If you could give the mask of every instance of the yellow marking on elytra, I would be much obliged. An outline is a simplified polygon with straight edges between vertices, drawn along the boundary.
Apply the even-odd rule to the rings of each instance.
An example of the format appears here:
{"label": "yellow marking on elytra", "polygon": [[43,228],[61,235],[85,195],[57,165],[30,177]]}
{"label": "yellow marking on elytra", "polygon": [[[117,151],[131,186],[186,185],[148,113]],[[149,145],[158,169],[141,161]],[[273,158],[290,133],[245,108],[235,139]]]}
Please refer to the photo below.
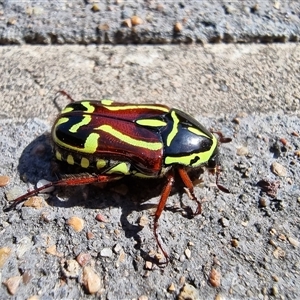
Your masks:
{"label": "yellow marking on elytra", "polygon": [[115,101],[107,99],[103,99],[100,101],[102,105],[110,105]]}
{"label": "yellow marking on elytra", "polygon": [[96,133],[92,133],[87,137],[83,146],[84,147],[79,147],[73,146],[64,142],[64,141],[59,140],[56,134],[56,129],[59,125],[68,121],[70,119],[66,118],[60,118],[55,125],[55,127],[52,132],[53,132],[52,137],[54,142],[58,145],[64,148],[84,153],[92,154],[95,153],[98,147],[98,139],[100,138],[100,134]]}
{"label": "yellow marking on elytra", "polygon": [[160,142],[147,142],[132,138],[132,137],[125,135],[121,132],[116,130],[111,126],[107,125],[102,125],[94,129],[97,130],[101,130],[108,133],[126,143],[136,147],[145,148],[151,150],[159,150],[163,148],[163,144]]}
{"label": "yellow marking on elytra", "polygon": [[108,173],[106,174],[120,173],[125,175],[129,175],[130,173],[129,169],[129,165],[127,163],[123,162],[121,163],[120,163],[113,167],[105,173]]}
{"label": "yellow marking on elytra", "polygon": [[196,128],[192,127],[188,127],[188,130],[193,133],[199,136],[203,136],[208,138],[210,139],[211,137],[207,135],[202,131]]}
{"label": "yellow marking on elytra", "polygon": [[68,106],[66,107],[62,110],[61,114],[67,113],[72,111],[75,109],[72,107]]}
{"label": "yellow marking on elytra", "polygon": [[171,116],[173,120],[173,125],[172,129],[167,138],[167,146],[170,146],[171,143],[174,138],[178,132],[178,128],[179,120],[177,116],[175,111],[172,111],[171,114]]}
{"label": "yellow marking on elytra", "polygon": [[81,103],[87,110],[83,112],[88,113],[93,113],[95,110],[95,106],[90,103],[90,101],[81,101]]}
{"label": "yellow marking on elytra", "polygon": [[140,119],[136,121],[136,123],[143,126],[156,127],[162,127],[167,125],[167,123],[163,121],[155,119]]}
{"label": "yellow marking on elytra", "polygon": [[82,121],[81,121],[78,123],[73,125],[69,130],[70,132],[75,133],[77,132],[79,128],[85,125],[87,125],[91,122],[92,118],[90,115],[85,115],[84,113],[83,117]]}
{"label": "yellow marking on elytra", "polygon": [[84,157],[82,157],[81,160],[80,164],[82,168],[88,168],[90,163],[88,159]]}
{"label": "yellow marking on elytra", "polygon": [[[165,159],[165,164],[167,165],[176,164],[180,164],[182,165],[196,167],[201,165],[202,164],[207,162],[210,158],[217,146],[218,142],[215,136],[213,135],[212,139],[213,143],[209,150],[202,152],[194,153],[189,155],[177,157],[167,156]],[[196,159],[194,158],[199,157],[199,159],[194,163],[192,165],[190,164],[191,160]]]}
{"label": "yellow marking on elytra", "polygon": [[58,151],[56,151],[55,154],[57,160],[62,161],[62,156],[60,152]]}
{"label": "yellow marking on elytra", "polygon": [[97,169],[101,169],[106,166],[107,162],[103,159],[97,159],[96,164]]}
{"label": "yellow marking on elytra", "polygon": [[67,163],[71,165],[74,165],[74,159],[72,155],[70,153],[67,157]]}
{"label": "yellow marking on elytra", "polygon": [[165,112],[169,112],[169,108],[165,107],[163,107],[156,105],[134,105],[116,106],[111,106],[107,105],[109,106],[104,106],[109,110],[114,111],[121,110],[138,109],[150,109],[159,110]]}
{"label": "yellow marking on elytra", "polygon": [[65,117],[62,117],[60,118],[56,121],[55,126],[56,127],[69,121],[69,118]]}

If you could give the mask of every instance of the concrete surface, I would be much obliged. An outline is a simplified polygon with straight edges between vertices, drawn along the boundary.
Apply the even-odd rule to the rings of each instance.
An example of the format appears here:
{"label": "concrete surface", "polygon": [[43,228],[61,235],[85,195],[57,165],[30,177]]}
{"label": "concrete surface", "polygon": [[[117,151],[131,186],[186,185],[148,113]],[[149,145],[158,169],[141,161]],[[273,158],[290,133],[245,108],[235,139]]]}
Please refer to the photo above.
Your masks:
{"label": "concrete surface", "polygon": [[[203,44],[223,42],[228,43],[245,43],[298,42],[300,37],[300,8],[298,0],[281,1],[277,0],[252,1],[248,0],[241,1],[207,0],[197,1],[193,0],[185,1],[176,0],[172,1],[157,0],[139,1],[115,0],[109,1],[79,0],[69,1],[35,0],[17,1],[0,1],[0,44],[4,45],[11,44],[86,44],[151,44],[190,43],[194,42]],[[131,22],[132,16],[137,16],[136,22]]]}
{"label": "concrete surface", "polygon": [[[29,46],[0,48],[1,62],[0,175],[9,175],[10,183],[0,190],[0,248],[6,247],[10,249],[9,255],[0,255],[0,280],[3,284],[10,278],[21,280],[13,296],[9,296],[6,286],[0,285],[0,299],[28,299],[32,296],[44,299],[187,299],[183,291],[189,290],[191,299],[296,299],[300,297],[299,223],[300,217],[299,159],[300,135],[299,104],[300,100],[300,48],[297,44],[274,45],[220,45],[210,46],[118,46],[65,46],[53,47]],[[58,190],[60,198],[51,195],[47,200],[50,205],[41,208],[23,207],[7,213],[2,210],[8,205],[6,198],[14,198],[23,193],[41,178],[55,180],[55,167],[51,161],[52,155],[47,134],[58,111],[53,101],[57,90],[65,90],[77,100],[109,98],[119,101],[141,103],[163,103],[189,112],[208,128],[214,128],[233,138],[231,143],[221,145],[223,173],[219,182],[229,188],[232,194],[224,194],[214,188],[214,178],[206,175],[204,188],[196,187],[196,194],[199,199],[205,199],[202,215],[189,220],[179,202],[194,207],[178,181],[159,222],[160,237],[173,260],[163,269],[154,265],[152,270],[145,270],[145,258],[151,249],[157,250],[152,231],[152,217],[163,183],[159,181],[136,181],[131,179],[111,184],[106,187],[91,187]],[[91,254],[90,264],[101,279],[102,287],[96,295],[88,295],[82,284],[83,267],[67,272],[69,260],[75,259],[81,253]],[[85,221],[84,229],[77,233],[65,223],[72,216],[77,216]],[[275,175],[270,166],[276,161],[285,168],[286,174]],[[263,190],[257,183],[267,179],[273,186],[273,191]],[[137,222],[143,215],[150,221],[142,228]],[[59,96],[58,106],[63,107],[69,100]],[[107,222],[95,221],[96,213],[101,213]],[[57,252],[47,253],[54,244]],[[213,286],[219,277],[221,285]],[[167,290],[174,283],[174,292]],[[213,268],[218,273],[210,275]],[[241,155],[241,146],[246,153]],[[103,249],[109,254],[105,257]]]}

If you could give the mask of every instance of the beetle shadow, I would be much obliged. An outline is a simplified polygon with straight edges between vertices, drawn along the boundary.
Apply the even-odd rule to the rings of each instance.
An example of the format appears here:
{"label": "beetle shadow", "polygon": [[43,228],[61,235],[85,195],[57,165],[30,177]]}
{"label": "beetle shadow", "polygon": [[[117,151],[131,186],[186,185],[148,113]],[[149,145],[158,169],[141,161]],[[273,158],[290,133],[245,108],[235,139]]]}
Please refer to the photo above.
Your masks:
{"label": "beetle shadow", "polygon": [[[128,221],[129,215],[134,211],[140,212],[145,210],[152,209],[154,213],[160,198],[155,204],[144,203],[155,197],[159,197],[166,183],[166,178],[150,179],[144,179],[128,176],[119,180],[103,184],[94,184],[82,186],[73,186],[57,187],[47,200],[48,204],[52,206],[67,208],[77,206],[82,206],[88,209],[104,209],[110,207],[121,207],[121,213],[120,222],[126,238],[133,238],[136,242],[135,248],[138,249],[143,257],[149,259],[148,255],[141,249],[142,245],[141,238],[139,234],[143,228]],[[26,182],[36,185],[39,180],[44,179],[51,181],[55,181],[59,179],[62,172],[78,177],[83,173],[71,172],[69,164],[58,163],[53,159],[53,155],[50,136],[49,134],[45,134],[38,137],[27,146],[23,151],[19,161],[18,169],[21,179]],[[167,205],[165,209],[175,212],[184,211],[183,217],[191,218],[191,211],[188,206],[184,208],[175,208]],[[183,194],[183,185],[180,179],[175,178],[176,186],[172,190],[171,195],[179,192]],[[66,197],[67,201],[59,200]],[[198,172],[195,176],[199,176]],[[56,195],[59,194],[59,199]]]}

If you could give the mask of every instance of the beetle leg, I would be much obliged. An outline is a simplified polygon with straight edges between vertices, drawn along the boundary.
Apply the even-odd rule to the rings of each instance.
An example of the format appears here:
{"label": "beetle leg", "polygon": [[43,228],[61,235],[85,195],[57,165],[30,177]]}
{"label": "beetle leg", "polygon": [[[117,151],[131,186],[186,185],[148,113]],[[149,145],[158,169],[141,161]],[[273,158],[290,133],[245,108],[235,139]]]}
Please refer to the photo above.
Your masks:
{"label": "beetle leg", "polygon": [[6,212],[11,210],[17,206],[18,204],[23,202],[28,198],[32,196],[36,195],[40,192],[48,188],[58,186],[67,186],[74,185],[72,186],[80,185],[84,185],[99,182],[107,182],[119,179],[123,176],[113,175],[93,175],[95,176],[81,177],[75,178],[77,177],[66,178],[61,180],[50,182],[40,187],[28,192],[14,200],[13,204],[4,210]]}
{"label": "beetle leg", "polygon": [[192,200],[196,201],[198,206],[194,214],[195,215],[201,214],[202,210],[202,208],[201,204],[197,198],[196,197],[194,193],[194,187],[192,182],[187,172],[184,168],[178,168],[178,171],[181,178],[184,184],[188,189],[191,196]]}
{"label": "beetle leg", "polygon": [[167,175],[167,183],[164,188],[162,192],[161,197],[154,216],[154,234],[157,244],[165,257],[166,261],[167,264],[169,260],[168,259],[169,255],[168,254],[164,249],[161,244],[158,238],[157,230],[158,226],[158,221],[166,204],[166,202],[170,194],[174,181],[174,174],[175,173],[171,172]]}
{"label": "beetle leg", "polygon": [[67,97],[71,102],[75,102],[75,101],[68,93],[63,90],[61,90],[56,93],[59,94],[60,94]]}

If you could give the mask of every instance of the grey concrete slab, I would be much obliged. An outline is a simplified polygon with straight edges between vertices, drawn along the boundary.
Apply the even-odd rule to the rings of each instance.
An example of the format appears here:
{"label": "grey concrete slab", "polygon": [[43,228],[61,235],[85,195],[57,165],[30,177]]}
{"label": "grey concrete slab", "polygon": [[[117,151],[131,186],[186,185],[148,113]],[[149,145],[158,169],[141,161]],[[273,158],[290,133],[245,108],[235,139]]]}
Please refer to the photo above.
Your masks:
{"label": "grey concrete slab", "polygon": [[[0,44],[86,44],[158,44],[181,43],[216,43],[221,42],[230,43],[234,42],[243,43],[261,42],[266,43],[276,42],[299,41],[300,33],[300,8],[298,0],[278,1],[269,0],[261,1],[231,1],[215,0],[193,1],[195,0],[183,1],[178,0],[172,1],[157,0],[143,1],[128,1],[124,0],[108,1],[77,0],[72,2],[63,0],[51,1],[38,1],[34,0],[20,1],[0,1]],[[130,21],[135,15],[139,19]]]}
{"label": "grey concrete slab", "polygon": [[[0,282],[5,283],[8,279],[21,280],[13,298],[22,299],[35,295],[40,299],[175,299],[183,295],[184,282],[195,288],[191,299],[265,299],[270,297],[292,299],[300,298],[299,279],[299,206],[300,196],[299,181],[300,169],[299,165],[300,129],[299,115],[300,89],[299,84],[300,48],[297,44],[275,45],[221,45],[210,46],[164,46],[148,47],[76,46],[44,47],[38,46],[4,47],[0,49],[1,62],[0,175],[10,176],[10,184],[0,189]],[[76,100],[109,98],[120,101],[138,103],[162,103],[179,108],[193,115],[208,128],[218,130],[233,138],[232,143],[220,145],[223,173],[219,182],[230,189],[231,194],[224,194],[214,187],[214,178],[205,173],[205,185],[195,187],[196,196],[204,201],[202,214],[192,219],[187,218],[179,202],[195,207],[186,194],[182,193],[181,182],[176,182],[175,189],[159,222],[160,237],[173,259],[163,270],[154,265],[152,270],[145,270],[144,255],[156,249],[152,231],[152,217],[163,183],[159,181],[127,180],[110,184],[106,188],[93,186],[58,190],[47,200],[50,205],[38,209],[23,207],[7,213],[2,211],[7,205],[7,199],[24,193],[42,178],[54,180],[56,176],[48,134],[58,111],[53,101],[57,91],[65,89]],[[67,261],[75,259],[81,253],[88,253],[91,257],[90,265],[102,280],[102,287],[96,295],[88,296],[82,284],[83,267],[72,269],[72,263]],[[66,223],[69,217],[76,215],[85,221],[84,230],[75,233]],[[275,175],[271,168],[275,161],[283,166],[287,174]],[[6,287],[3,283],[0,287],[0,299],[7,299],[9,295]],[[137,226],[140,216],[146,216],[150,222],[143,227]],[[264,189],[257,184],[263,180],[270,183],[273,190]],[[61,108],[69,101],[62,96],[57,99]],[[94,219],[100,212],[108,222],[99,222]],[[106,258],[101,251],[107,248],[115,251]],[[220,276],[220,285],[214,288],[210,282]],[[211,276],[211,269],[217,270],[217,275]],[[173,282],[174,292],[167,291]],[[241,146],[248,152],[241,155]]]}

